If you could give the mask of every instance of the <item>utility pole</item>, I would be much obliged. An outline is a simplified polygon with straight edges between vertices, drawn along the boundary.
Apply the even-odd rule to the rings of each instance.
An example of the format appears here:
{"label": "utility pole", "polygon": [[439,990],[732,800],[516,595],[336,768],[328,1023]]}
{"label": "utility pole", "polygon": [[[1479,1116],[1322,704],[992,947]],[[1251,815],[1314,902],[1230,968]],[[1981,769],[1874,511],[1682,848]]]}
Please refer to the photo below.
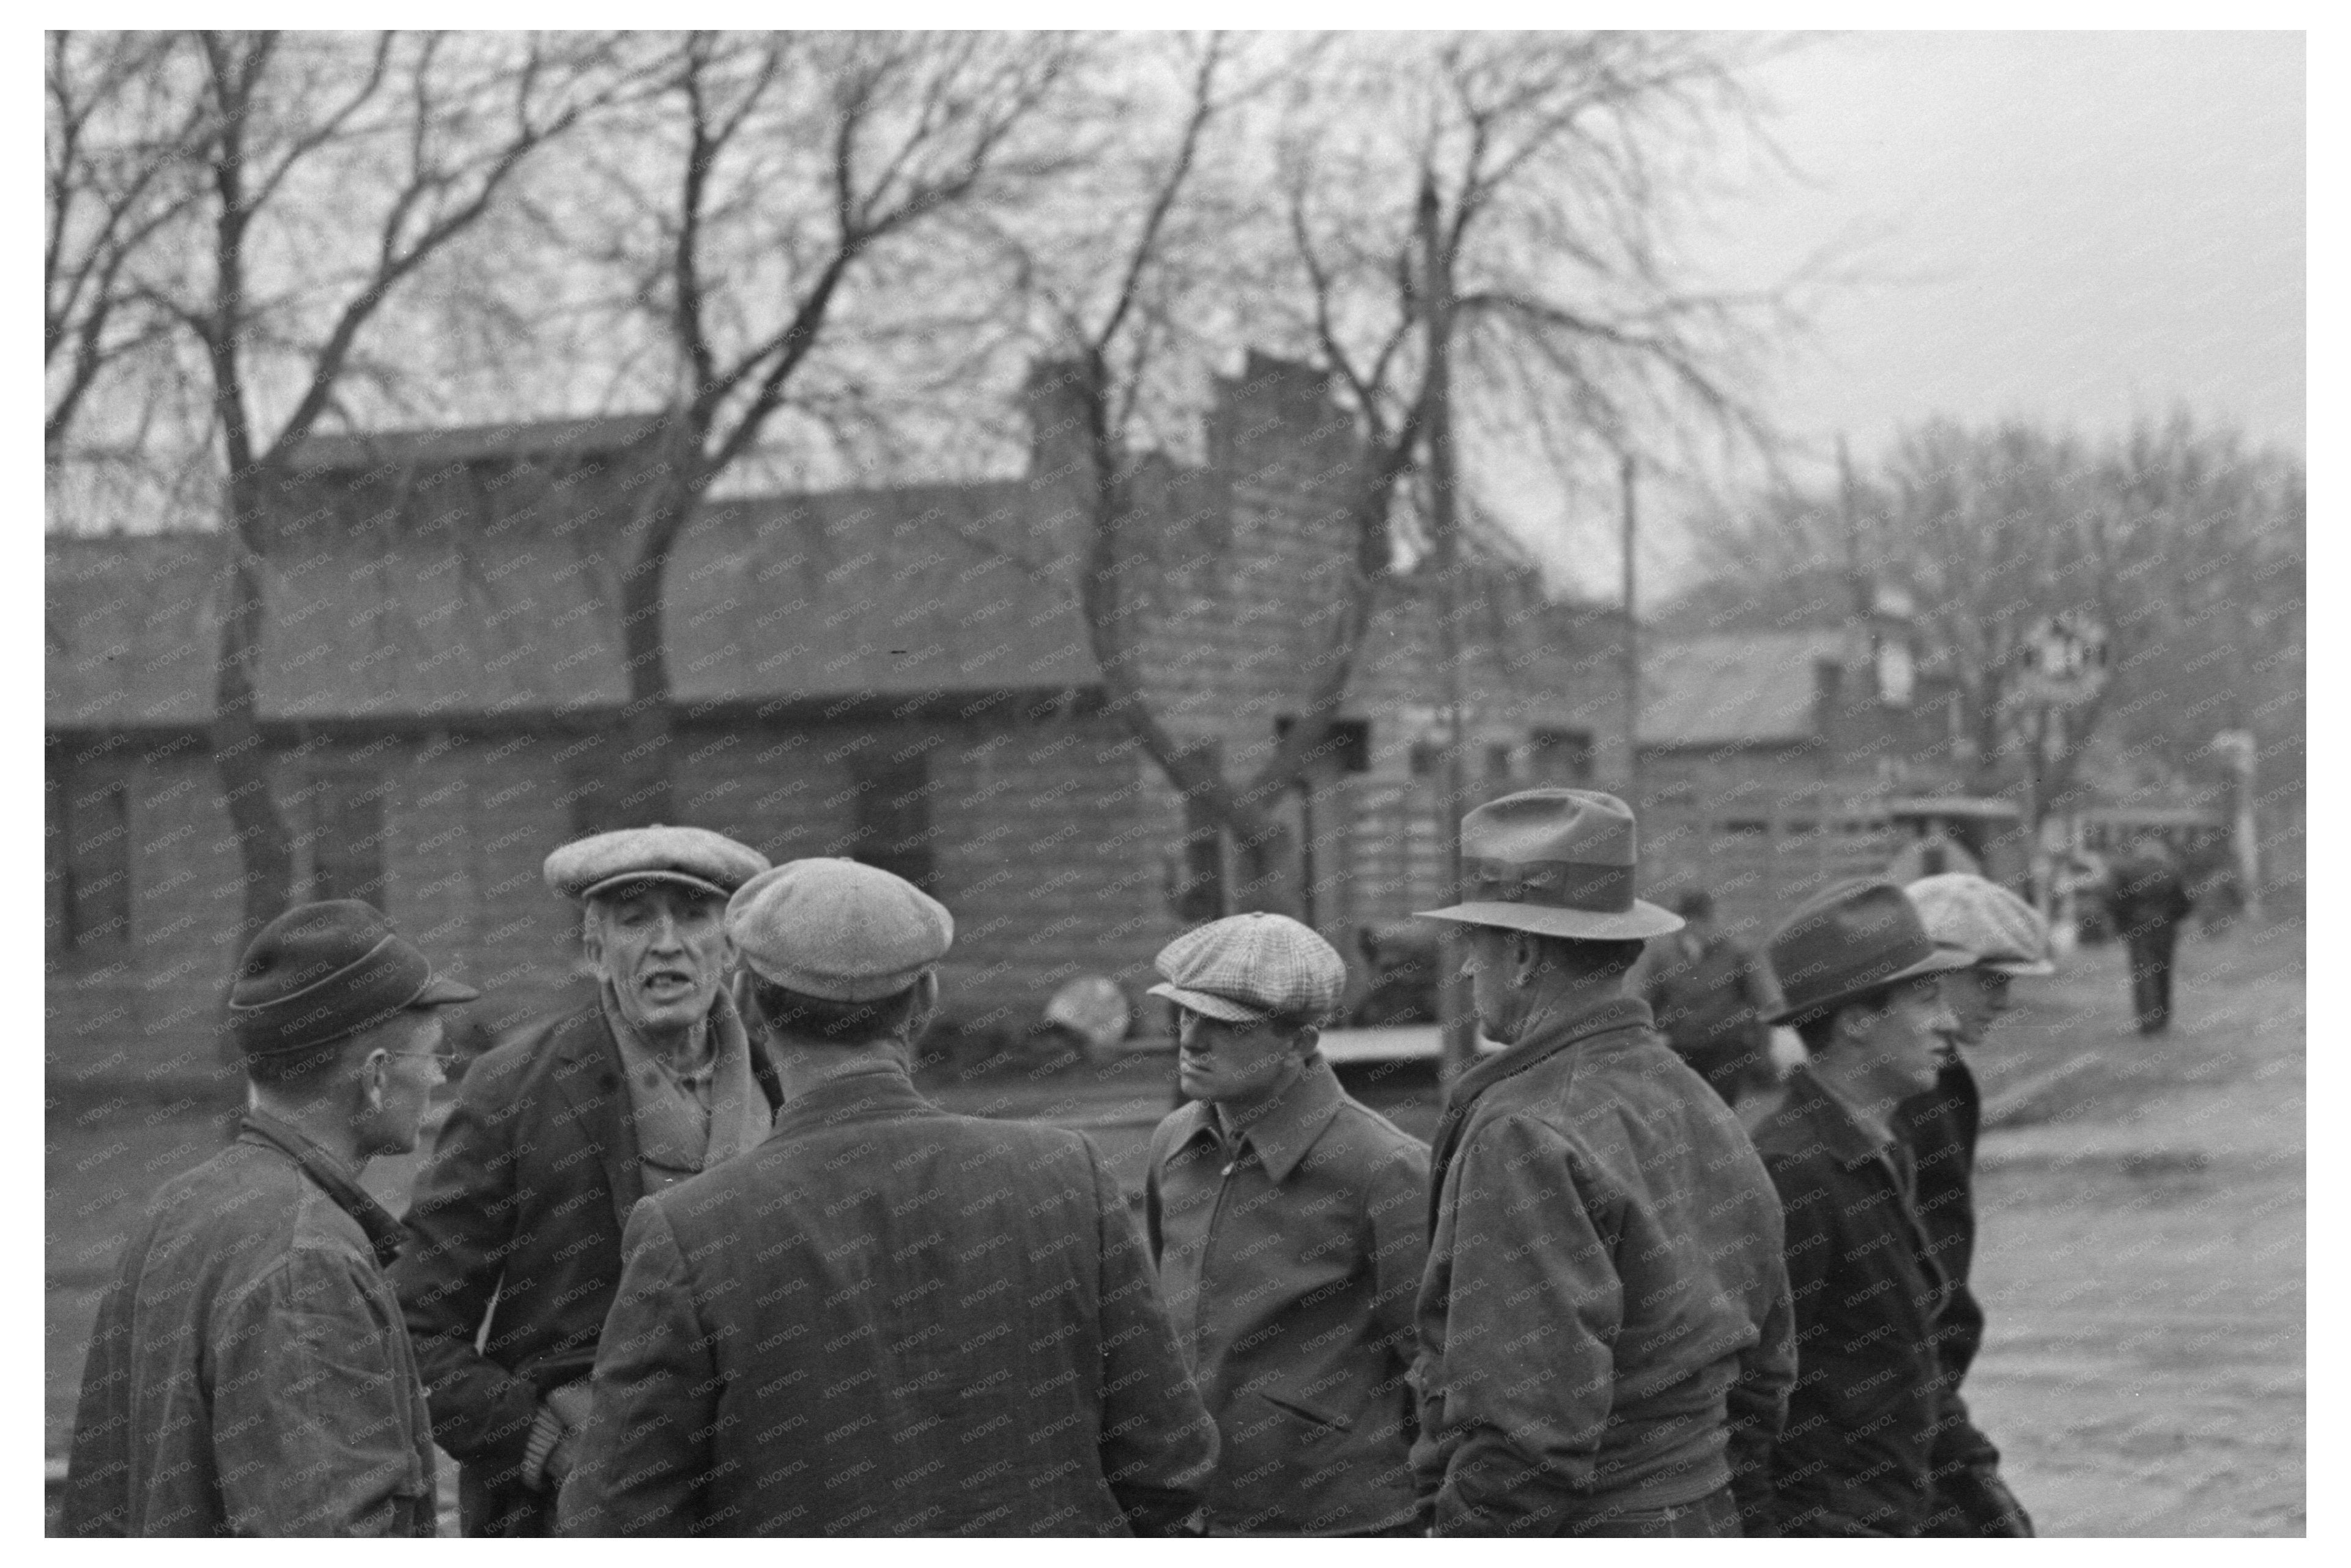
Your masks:
{"label": "utility pole", "polygon": [[1635,591],[1636,503],[1635,498],[1636,459],[1628,452],[1621,457],[1620,471],[1622,521],[1622,589],[1624,617],[1623,643],[1625,747],[1625,799],[1637,809],[1639,783],[1638,718],[1640,701],[1640,672]]}
{"label": "utility pole", "polygon": [[[1441,603],[1438,642],[1447,711],[1438,826],[1451,901],[1459,903],[1466,895],[1460,830],[1467,792],[1462,750],[1466,741],[1458,628],[1459,534],[1450,411],[1450,264],[1443,246],[1440,205],[1432,171],[1424,170],[1416,216],[1421,239],[1426,337],[1430,518]],[[1474,1065],[1476,1031],[1467,981],[1459,978],[1464,958],[1463,939],[1453,922],[1441,925],[1437,978],[1441,1079],[1447,1086]]]}

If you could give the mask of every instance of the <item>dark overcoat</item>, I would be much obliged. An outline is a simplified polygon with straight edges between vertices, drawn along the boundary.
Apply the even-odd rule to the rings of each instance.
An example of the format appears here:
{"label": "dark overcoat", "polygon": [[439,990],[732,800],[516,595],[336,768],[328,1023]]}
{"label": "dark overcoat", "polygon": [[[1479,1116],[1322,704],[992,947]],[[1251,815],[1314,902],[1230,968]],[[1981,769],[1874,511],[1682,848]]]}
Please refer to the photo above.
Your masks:
{"label": "dark overcoat", "polygon": [[629,1219],[625,1276],[596,1364],[593,1410],[561,1501],[567,1534],[1110,1535],[1165,1532],[1200,1502],[1216,1458],[1217,1430],[1189,1381],[1125,1199],[1092,1144],[1071,1130],[949,1114],[923,1099],[895,1063],[876,1063],[795,1096],[760,1147],[648,1198]]}
{"label": "dark overcoat", "polygon": [[[552,1387],[587,1375],[621,1276],[622,1226],[643,1190],[640,1155],[622,1060],[598,1001],[490,1051],[471,1068],[413,1192],[407,1245],[392,1272],[423,1372],[436,1440],[460,1465],[461,1525],[467,1535],[551,1535],[555,1496],[521,1482],[525,1446],[541,1396]],[[764,1051],[753,1047],[754,1071],[770,1105],[781,1103],[781,1090]]]}

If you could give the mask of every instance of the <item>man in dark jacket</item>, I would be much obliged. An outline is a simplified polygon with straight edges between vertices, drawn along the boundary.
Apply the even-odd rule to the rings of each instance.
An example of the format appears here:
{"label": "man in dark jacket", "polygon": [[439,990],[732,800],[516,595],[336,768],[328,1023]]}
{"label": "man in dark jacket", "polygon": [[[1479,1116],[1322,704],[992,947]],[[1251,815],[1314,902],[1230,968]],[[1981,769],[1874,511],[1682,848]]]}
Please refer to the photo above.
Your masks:
{"label": "man in dark jacket", "polygon": [[1761,1018],[1774,1002],[1758,957],[1713,925],[1713,900],[1705,891],[1693,889],[1676,899],[1675,911],[1685,922],[1684,929],[1656,939],[1643,961],[1640,991],[1667,1042],[1729,1105],[1775,1081],[1768,1056],[1769,1034]]}
{"label": "man in dark jacket", "polygon": [[249,1107],[231,1147],[160,1189],[102,1301],[85,1369],[61,1521],[67,1535],[433,1535],[434,1449],[413,1354],[381,1268],[398,1246],[399,1224],[358,1185],[369,1159],[413,1150],[428,1098],[445,1064],[438,1008],[478,994],[442,977],[366,904],[340,900],[297,907],[265,927],[244,954],[230,998],[229,1024],[250,1084]]}
{"label": "man in dark jacket", "polygon": [[1946,1415],[1933,1440],[1933,1497],[1925,1533],[1937,1536],[2020,1537],[2033,1533],[2029,1517],[1999,1475],[1999,1449],[1975,1425],[1958,1390],[1981,1343],[1985,1314],[1969,1285],[1976,1228],[1972,1183],[1980,1111],[1980,1093],[1962,1050],[1981,1047],[1993,1022],[2009,1009],[2011,979],[2053,974],[2045,924],[2022,899],[1981,877],[1956,872],[1921,879],[1904,889],[1932,941],[1975,956],[1972,967],[1947,971],[1939,983],[1958,1028],[1947,1042],[1933,1088],[1900,1103],[1893,1127],[1910,1153],[1916,1168],[1917,1214],[1951,1290],[1937,1329],[1936,1349],[1947,1396]]}
{"label": "man in dark jacket", "polygon": [[1901,890],[1883,880],[1838,883],[1802,907],[1772,936],[1766,953],[1786,1008],[1772,1021],[1794,1026],[1811,1056],[1792,1076],[1783,1103],[1758,1125],[1754,1142],[1782,1202],[1800,1375],[1769,1469],[1771,1514],[1783,1535],[1916,1536],[1931,1515],[1932,1447],[1950,1407],[1935,1343],[1949,1282],[1916,1211],[1916,1175],[1908,1150],[1891,1127],[1896,1103],[1934,1084],[1942,1040],[1958,1027],[1939,991],[1938,976],[1970,965],[1973,955],[1933,944]]}
{"label": "man in dark jacket", "polygon": [[392,1274],[423,1364],[438,1441],[460,1463],[460,1523],[466,1535],[551,1535],[556,1490],[570,1462],[588,1405],[587,1377],[621,1272],[622,1224],[637,1198],[754,1146],[767,1134],[782,1092],[764,1052],[751,1046],[725,984],[731,957],[723,925],[724,898],[768,863],[753,850],[705,830],[659,826],[601,834],[559,848],[545,863],[549,885],[582,904],[584,940],[601,977],[598,1002],[492,1050],[472,1067],[413,1196],[409,1243]]}
{"label": "man in dark jacket", "polygon": [[751,880],[731,899],[726,917],[788,1092],[772,1136],[748,1155],[646,1198],[629,1218],[623,1280],[595,1363],[593,1410],[561,1499],[566,1532],[587,1534],[1125,1535],[1165,1533],[1196,1510],[1214,1464],[1217,1430],[1192,1389],[1117,1181],[1083,1134],[1047,1126],[952,1115],[925,1101],[910,1081],[910,1051],[937,1002],[935,966],[951,946],[953,925],[944,907],[893,874],[841,859],[787,863]]}
{"label": "man in dark jacket", "polygon": [[1413,1305],[1424,1264],[1427,1147],[1348,1096],[1315,1047],[1346,981],[1341,956],[1312,929],[1280,915],[1245,913],[1179,936],[1155,960],[1166,981],[1151,989],[1179,1006],[1179,1081],[1195,1101],[1165,1117],[1153,1136],[1145,1187],[1145,1229],[1180,1343],[1220,1434],[1220,1458],[1202,1524],[1207,1534],[1424,1535],[1409,1453],[1417,1421],[1406,1376],[1414,1354]]}
{"label": "man in dark jacket", "polygon": [[1620,993],[1646,938],[1675,930],[1677,918],[1634,896],[1635,823],[1624,802],[1603,793],[1551,788],[1515,794],[1469,812],[1461,829],[1471,900],[1431,915],[1468,925],[1474,1000],[1483,1032],[1507,1047],[1453,1085],[1433,1148],[1430,1258],[1417,1305],[1422,1436],[1414,1454],[1441,1534],[1732,1535],[1795,1372],[1777,1200],[1734,1114],[1654,1033],[1646,1004]]}
{"label": "man in dark jacket", "polygon": [[2168,1030],[2171,1005],[2171,971],[2179,925],[2194,907],[2175,861],[2160,841],[2150,837],[2140,840],[2127,855],[2114,866],[2105,900],[2109,917],[2126,946],[2137,1031],[2143,1036],[2158,1036]]}

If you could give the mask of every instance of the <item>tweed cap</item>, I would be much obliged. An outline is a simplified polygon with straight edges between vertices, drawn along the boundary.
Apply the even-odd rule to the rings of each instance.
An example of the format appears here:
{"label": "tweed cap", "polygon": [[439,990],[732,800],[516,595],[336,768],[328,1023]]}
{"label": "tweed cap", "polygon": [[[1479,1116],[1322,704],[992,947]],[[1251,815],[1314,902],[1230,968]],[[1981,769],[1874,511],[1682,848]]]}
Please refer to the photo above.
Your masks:
{"label": "tweed cap", "polygon": [[1773,1025],[1789,1023],[1898,982],[1972,966],[1975,955],[1957,947],[1938,945],[1928,936],[1915,906],[1894,883],[1881,879],[1855,879],[1830,886],[1803,904],[1772,934],[1766,946],[1766,960],[1782,999],[1782,1009],[1765,1020]]}
{"label": "tweed cap", "polygon": [[478,991],[434,974],[423,954],[397,935],[380,912],[360,900],[338,900],[298,905],[273,920],[257,934],[240,959],[227,1003],[228,1026],[242,1055],[248,1060],[322,1047],[381,1023],[405,1010],[477,999]]}
{"label": "tweed cap", "polygon": [[764,855],[724,835],[702,828],[656,825],[599,833],[562,845],[547,856],[542,873],[549,886],[570,898],[582,901],[624,883],[643,880],[668,881],[726,897],[770,864]]}
{"label": "tweed cap", "polygon": [[1276,914],[1249,913],[1216,920],[1178,936],[1158,954],[1154,964],[1166,982],[1150,988],[1148,994],[1166,998],[1203,1016],[1228,1022],[1255,1023],[1280,1013],[1321,1022],[1335,1010],[1345,983],[1345,966],[1337,951],[1313,930],[1294,919]]}
{"label": "tweed cap", "polygon": [[1904,889],[1934,941],[1972,952],[1977,965],[2009,976],[2039,977],[2053,974],[2047,925],[2039,913],[2014,894],[1981,876],[1965,873],[1946,873],[1913,881]]}
{"label": "tweed cap", "polygon": [[767,980],[808,996],[840,1001],[869,1001],[903,992],[947,952],[954,939],[954,919],[943,905],[905,880],[881,869],[838,857],[792,861],[754,875],[735,892],[726,910],[726,928],[747,967]]}
{"label": "tweed cap", "polygon": [[1518,792],[1475,809],[1461,823],[1463,868],[1470,895],[1459,904],[1421,914],[1421,917],[1582,939],[1646,938],[1682,928],[1683,918],[1633,895],[1637,859],[1635,819],[1625,801],[1604,792],[1552,787]]}

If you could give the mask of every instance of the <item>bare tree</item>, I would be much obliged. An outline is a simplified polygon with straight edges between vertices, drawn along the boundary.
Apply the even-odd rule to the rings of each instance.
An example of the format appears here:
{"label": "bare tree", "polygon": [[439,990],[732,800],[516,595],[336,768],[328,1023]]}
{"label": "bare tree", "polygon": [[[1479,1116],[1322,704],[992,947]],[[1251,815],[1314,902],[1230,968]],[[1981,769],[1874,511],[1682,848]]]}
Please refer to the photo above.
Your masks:
{"label": "bare tree", "polygon": [[[752,464],[790,414],[817,433],[887,354],[876,340],[886,320],[903,321],[922,290],[891,296],[889,267],[918,256],[964,214],[1009,200],[1066,162],[1066,153],[1033,133],[1071,64],[1065,40],[980,34],[690,35],[661,40],[636,77],[643,89],[632,132],[600,141],[583,209],[554,220],[622,286],[607,306],[672,412],[630,516],[617,592],[629,684],[618,809],[629,821],[669,815],[672,695],[664,601],[668,562],[714,486]],[[855,336],[855,352],[827,354],[835,340]]]}
{"label": "bare tree", "polygon": [[292,896],[292,840],[275,801],[256,706],[266,625],[264,560],[268,509],[297,448],[367,380],[389,373],[367,349],[387,303],[480,220],[529,156],[583,111],[574,45],[501,36],[306,35],[204,32],[187,42],[201,76],[203,114],[190,125],[183,154],[202,247],[182,266],[147,268],[141,288],[193,346],[187,370],[204,388],[224,476],[222,622],[214,665],[212,757],[241,855],[246,929],[273,918]]}
{"label": "bare tree", "polygon": [[[153,403],[166,392],[146,371],[171,326],[144,292],[142,270],[170,244],[181,242],[198,192],[185,171],[201,153],[205,118],[200,73],[184,40],[167,33],[56,31],[47,35],[45,204],[45,459],[53,475],[68,465],[118,466],[141,462]],[[108,428],[95,440],[81,439],[93,396],[109,406]]]}

